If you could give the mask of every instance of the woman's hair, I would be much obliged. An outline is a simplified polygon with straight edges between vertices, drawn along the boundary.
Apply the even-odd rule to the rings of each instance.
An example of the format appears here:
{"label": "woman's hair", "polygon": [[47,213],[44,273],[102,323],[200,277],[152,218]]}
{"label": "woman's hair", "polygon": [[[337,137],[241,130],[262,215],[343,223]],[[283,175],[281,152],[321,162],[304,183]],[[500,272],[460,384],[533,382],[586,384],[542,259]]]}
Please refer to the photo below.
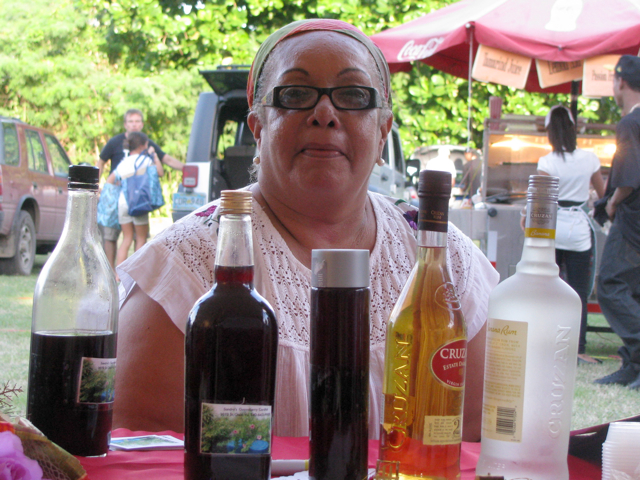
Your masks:
{"label": "woman's hair", "polygon": [[[277,68],[277,63],[272,60],[274,57],[273,53],[282,45],[278,43],[266,58],[264,64],[260,70],[258,78],[255,79],[256,86],[255,91],[255,98],[260,99],[267,95],[267,91],[268,83]],[[389,88],[386,83],[382,72],[376,67],[376,74],[375,78],[378,84],[376,86],[382,102],[382,112],[381,121],[386,121],[392,113],[391,106],[391,96],[388,101],[384,92]],[[252,111],[261,116],[264,108],[260,102],[256,101],[251,107]]]}
{"label": "woman's hair", "polygon": [[148,141],[148,137],[145,133],[141,132],[129,132],[123,142],[123,148],[133,152],[142,146],[146,145]]}
{"label": "woman's hair", "polygon": [[548,138],[554,153],[559,153],[564,157],[564,152],[572,153],[576,148],[576,130],[573,118],[568,108],[561,105],[557,105],[552,107],[547,116],[545,123],[547,130]]}
{"label": "woman's hair", "polygon": [[263,42],[254,58],[250,72],[247,87],[247,96],[250,109],[260,116],[262,111],[259,99],[263,98],[266,93],[265,88],[267,83],[276,67],[270,60],[273,52],[283,40],[302,33],[315,31],[336,32],[350,37],[362,44],[370,53],[377,69],[377,77],[379,81],[378,90],[383,102],[383,119],[389,118],[391,114],[390,74],[389,68],[384,56],[377,45],[372,42],[370,38],[356,27],[346,22],[332,19],[307,19],[293,22],[281,28],[272,34]]}

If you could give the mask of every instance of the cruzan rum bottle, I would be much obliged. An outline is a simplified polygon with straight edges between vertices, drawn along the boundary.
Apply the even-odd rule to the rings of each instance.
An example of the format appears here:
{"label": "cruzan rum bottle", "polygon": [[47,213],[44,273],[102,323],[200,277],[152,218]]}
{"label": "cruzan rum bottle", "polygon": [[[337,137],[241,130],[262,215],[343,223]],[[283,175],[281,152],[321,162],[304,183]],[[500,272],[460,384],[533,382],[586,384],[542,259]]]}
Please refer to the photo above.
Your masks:
{"label": "cruzan rum bottle", "polygon": [[527,213],[523,253],[515,274],[495,287],[489,298],[483,404],[481,452],[476,471],[477,475],[501,476],[506,479],[569,480],[567,458],[581,312],[581,300],[570,286],[560,279],[555,259],[555,236],[558,190],[558,178],[544,175],[531,175],[529,181],[527,200]]}
{"label": "cruzan rum bottle", "polygon": [[376,479],[460,479],[460,457],[467,339],[466,326],[447,265],[447,248],[448,205],[451,191],[451,175],[447,172],[425,170],[421,172],[418,193],[420,201],[417,262],[392,312],[387,329],[385,367],[383,388],[384,410],[381,428],[380,452]]}
{"label": "cruzan rum bottle", "polygon": [[220,221],[215,260],[213,288],[198,300],[189,314],[185,339],[185,480],[269,480],[270,469],[278,339],[278,328],[275,315],[269,304],[254,290],[254,266],[251,221],[252,197],[249,191],[222,191],[220,206]]}

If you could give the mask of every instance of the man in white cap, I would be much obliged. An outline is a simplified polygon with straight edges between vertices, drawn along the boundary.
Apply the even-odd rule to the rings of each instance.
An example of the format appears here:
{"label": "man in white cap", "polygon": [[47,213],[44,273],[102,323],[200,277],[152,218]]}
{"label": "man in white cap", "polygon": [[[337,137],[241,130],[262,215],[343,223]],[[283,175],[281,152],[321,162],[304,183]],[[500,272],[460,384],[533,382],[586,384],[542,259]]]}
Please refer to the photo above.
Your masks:
{"label": "man in white cap", "polygon": [[612,222],[602,256],[597,287],[599,304],[613,331],[621,337],[624,345],[618,350],[622,360],[621,369],[594,382],[601,384],[619,384],[640,390],[640,58],[624,54],[615,67],[614,86],[614,96],[623,117],[616,128],[617,149],[614,157],[605,195],[611,195],[605,209]]}

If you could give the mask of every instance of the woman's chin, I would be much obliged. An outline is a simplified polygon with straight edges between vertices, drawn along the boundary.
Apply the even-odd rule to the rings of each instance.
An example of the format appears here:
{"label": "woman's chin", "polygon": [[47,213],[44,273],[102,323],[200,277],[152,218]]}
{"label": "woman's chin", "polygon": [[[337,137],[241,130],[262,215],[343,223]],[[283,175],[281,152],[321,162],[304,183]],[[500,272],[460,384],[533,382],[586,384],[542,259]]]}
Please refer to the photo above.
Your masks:
{"label": "woman's chin", "polygon": [[358,188],[361,182],[357,182],[349,175],[344,172],[331,172],[325,171],[321,172],[315,171],[316,172],[309,171],[298,177],[298,183],[300,191],[317,194],[328,195],[338,195],[346,193],[353,195]]}

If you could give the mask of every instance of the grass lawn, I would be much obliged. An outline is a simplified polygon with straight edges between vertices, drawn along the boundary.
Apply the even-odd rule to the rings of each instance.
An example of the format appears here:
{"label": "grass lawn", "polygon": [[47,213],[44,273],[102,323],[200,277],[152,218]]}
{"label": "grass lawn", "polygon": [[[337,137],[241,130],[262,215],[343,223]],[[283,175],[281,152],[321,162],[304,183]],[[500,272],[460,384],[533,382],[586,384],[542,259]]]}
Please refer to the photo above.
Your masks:
{"label": "grass lawn", "polygon": [[[619,369],[620,362],[616,355],[621,342],[615,334],[589,332],[587,336],[587,353],[602,360],[602,365],[579,365],[575,390],[572,423],[572,429],[578,429],[640,414],[640,391],[635,391],[619,386],[603,386],[593,384],[593,380]],[[23,414],[26,410],[26,401],[32,301],[35,282],[48,256],[37,256],[33,272],[30,277],[0,276],[0,363],[3,367],[0,371],[0,389],[7,381],[11,385],[16,384],[24,390],[14,402],[15,410]],[[589,314],[589,324],[595,326],[608,326],[602,315]]]}

